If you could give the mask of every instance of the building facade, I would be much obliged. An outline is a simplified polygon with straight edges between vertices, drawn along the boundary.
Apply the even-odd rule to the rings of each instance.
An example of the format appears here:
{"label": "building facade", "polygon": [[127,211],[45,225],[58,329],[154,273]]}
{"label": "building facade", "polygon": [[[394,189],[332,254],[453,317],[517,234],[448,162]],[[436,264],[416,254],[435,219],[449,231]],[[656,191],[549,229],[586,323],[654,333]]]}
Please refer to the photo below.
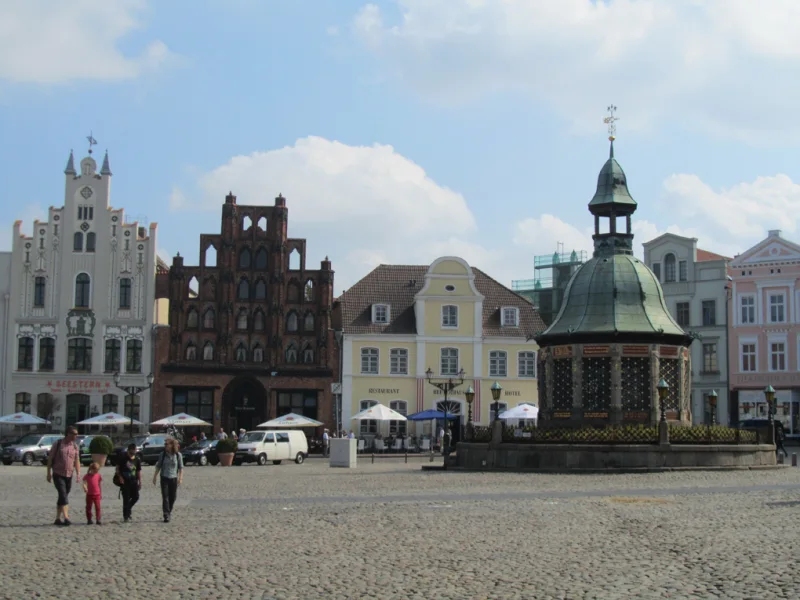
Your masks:
{"label": "building facade", "polygon": [[174,257],[168,274],[159,276],[158,295],[169,300],[169,328],[159,327],[154,408],[156,419],[184,411],[214,424],[215,428],[250,430],[270,418],[293,412],[331,424],[333,416],[332,389],[337,361],[331,318],[334,273],[327,257],[315,271],[306,267],[306,239],[288,238],[288,208],[282,195],[275,199],[274,206],[238,206],[235,195],[229,194],[223,204],[220,234],[201,234],[199,264],[189,267],[180,255]]}
{"label": "building facade", "polygon": [[10,320],[7,355],[11,359],[10,392],[4,397],[3,412],[27,411],[51,419],[58,429],[102,412],[123,412],[147,423],[150,417],[150,393],[132,398],[114,386],[113,374],[120,372],[122,385],[146,386],[146,377],[152,370],[157,224],[146,227],[126,222],[123,210],[109,207],[111,172],[107,153],[99,170],[91,154],[82,159],[77,172],[71,152],[65,171],[65,205],[49,209],[47,222],[34,221],[31,235],[24,235],[19,221],[14,224],[11,269]]}
{"label": "building facade", "polygon": [[0,252],[0,316],[1,320],[0,325],[0,410],[4,411],[6,406],[12,405],[6,399],[9,394],[9,385],[12,368],[8,341],[10,332],[12,328],[11,309],[11,270],[12,252]]}
{"label": "building facade", "polygon": [[[473,422],[487,425],[492,417],[493,404],[490,387],[496,380],[503,388],[500,410],[522,403],[538,404],[536,360],[538,347],[531,337],[544,329],[544,324],[532,304],[460,258],[443,256],[428,266],[381,265],[337,298],[335,311],[342,328],[342,428],[355,430],[362,437],[373,437],[380,429],[376,421],[362,421],[358,426],[350,424],[352,415],[376,403],[381,403],[403,414],[443,408],[443,393],[426,381],[426,371],[431,368],[435,381],[453,377],[463,368],[465,381],[448,396],[447,412],[459,416],[453,429],[456,442],[468,416],[464,393],[470,384],[474,389]],[[406,422],[391,422],[388,433],[405,433]]]}
{"label": "building facade", "polygon": [[783,238],[779,230],[772,230],[767,238],[732,260],[733,296],[730,318],[732,328],[731,343],[731,388],[739,419],[767,418],[767,408],[763,391],[770,384],[776,391],[777,419],[782,422],[788,435],[800,436],[800,284],[800,246]]}
{"label": "building facade", "polygon": [[[669,311],[680,327],[696,337],[691,346],[692,362],[692,415],[694,424],[707,424],[714,420],[720,424],[730,424],[733,411],[728,396],[728,334],[727,305],[731,287],[728,278],[729,258],[697,248],[697,240],[668,233],[643,244],[645,262],[659,279]],[[709,395],[713,390],[717,395],[716,415],[713,415]]]}

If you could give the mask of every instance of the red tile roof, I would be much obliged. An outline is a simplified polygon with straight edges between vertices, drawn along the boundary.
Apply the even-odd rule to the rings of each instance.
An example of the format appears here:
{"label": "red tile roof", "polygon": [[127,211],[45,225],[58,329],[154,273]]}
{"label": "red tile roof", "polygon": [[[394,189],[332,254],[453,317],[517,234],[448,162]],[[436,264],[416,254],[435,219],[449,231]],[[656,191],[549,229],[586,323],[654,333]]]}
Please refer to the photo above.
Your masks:
{"label": "red tile roof", "polygon": [[711,261],[718,260],[724,260],[729,261],[732,259],[709,251],[697,249],[697,262]]}
{"label": "red tile roof", "polygon": [[[341,316],[343,330],[347,334],[416,334],[416,323],[414,309],[414,297],[423,288],[425,275],[429,267],[425,265],[380,265],[346,291],[336,300]],[[546,327],[538,312],[530,302],[490,277],[480,270],[473,267],[476,288],[485,298],[483,302],[483,335],[491,337],[510,337],[529,338],[543,331]],[[372,304],[390,304],[390,321],[387,325],[372,324]],[[501,307],[518,307],[520,327],[501,327]]]}

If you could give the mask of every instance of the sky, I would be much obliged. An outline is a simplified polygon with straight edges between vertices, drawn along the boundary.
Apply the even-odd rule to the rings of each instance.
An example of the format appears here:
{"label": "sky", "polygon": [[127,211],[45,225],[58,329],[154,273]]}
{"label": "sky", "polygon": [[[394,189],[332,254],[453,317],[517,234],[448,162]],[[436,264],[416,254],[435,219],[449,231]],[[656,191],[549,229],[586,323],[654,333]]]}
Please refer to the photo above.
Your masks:
{"label": "sky", "polygon": [[50,207],[64,204],[64,167],[71,148],[84,157],[90,132],[110,155],[113,206],[125,208],[126,218],[158,224],[158,253],[168,262],[179,251],[189,265],[198,263],[200,233],[219,233],[222,202],[231,190],[242,204],[271,204],[280,192],[287,200],[289,237],[307,238],[307,268],[330,256],[338,295],[379,264],[428,264],[441,255],[458,255],[503,283],[533,277],[534,255],[592,248],[588,204],[595,191],[597,175],[608,156],[607,106],[618,106],[615,151],[639,207],[634,216],[635,247],[667,231],[698,238],[698,247],[731,256],[745,251],[774,229],[799,242],[796,217],[800,210],[800,125],[796,108],[800,103],[800,4],[795,0],[296,0],[115,0],[6,0],[0,4],[0,166],[5,191],[0,198],[0,250],[10,250],[13,222],[21,218],[26,235]]}

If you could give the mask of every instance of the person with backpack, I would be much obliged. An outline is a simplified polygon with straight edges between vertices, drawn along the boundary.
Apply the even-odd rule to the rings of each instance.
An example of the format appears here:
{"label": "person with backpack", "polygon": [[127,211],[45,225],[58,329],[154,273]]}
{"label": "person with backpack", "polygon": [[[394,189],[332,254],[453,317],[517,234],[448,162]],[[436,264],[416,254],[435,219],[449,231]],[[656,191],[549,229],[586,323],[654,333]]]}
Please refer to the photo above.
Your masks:
{"label": "person with backpack", "polygon": [[123,497],[123,517],[125,524],[131,520],[132,507],[137,503],[142,484],[142,467],[141,460],[137,455],[137,449],[136,444],[132,443],[128,445],[126,453],[121,454],[117,461],[116,472],[114,480],[116,485],[121,488],[121,492]]}
{"label": "person with backpack", "polygon": [[173,438],[168,438],[165,443],[165,448],[160,455],[156,465],[155,472],[153,478],[153,485],[155,485],[160,472],[161,480],[162,507],[164,522],[167,523],[171,520],[171,514],[176,498],[178,486],[182,483],[183,469],[183,459],[179,449],[179,444],[177,440]]}
{"label": "person with backpack", "polygon": [[75,440],[78,433],[76,428],[68,427],[64,438],[60,439],[52,446],[47,458],[47,471],[46,476],[48,483],[53,482],[58,494],[56,519],[53,525],[62,526],[70,526],[68,498],[71,489],[73,474],[80,480],[80,450]]}

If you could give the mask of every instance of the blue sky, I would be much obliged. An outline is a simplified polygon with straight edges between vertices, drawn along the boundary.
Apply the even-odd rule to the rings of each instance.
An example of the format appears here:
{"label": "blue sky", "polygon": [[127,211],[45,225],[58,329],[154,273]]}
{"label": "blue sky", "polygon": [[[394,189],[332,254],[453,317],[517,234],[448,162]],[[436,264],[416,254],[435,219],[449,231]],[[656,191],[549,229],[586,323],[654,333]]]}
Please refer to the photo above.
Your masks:
{"label": "blue sky", "polygon": [[308,238],[309,266],[329,255],[337,273],[337,294],[381,262],[422,264],[444,254],[458,254],[503,282],[532,276],[533,255],[554,252],[557,243],[590,249],[588,203],[609,148],[603,119],[608,103],[619,106],[616,152],[640,207],[635,217],[638,244],[667,231],[698,237],[700,247],[727,254],[744,251],[774,228],[797,240],[795,215],[800,207],[797,107],[800,91],[795,76],[800,58],[800,7],[788,0],[741,1],[633,0],[606,2],[583,0],[402,0],[182,1],[11,0],[0,5],[0,157],[5,188],[0,226],[0,249],[9,249],[13,220],[23,219],[26,233],[49,205],[63,204],[63,170],[70,148],[83,157],[90,130],[112,159],[112,205],[125,207],[127,215],[158,222],[159,247],[166,260],[177,251],[196,262],[200,232],[218,232],[221,202],[230,188],[243,204],[270,203],[279,192],[288,198],[290,236]]}

